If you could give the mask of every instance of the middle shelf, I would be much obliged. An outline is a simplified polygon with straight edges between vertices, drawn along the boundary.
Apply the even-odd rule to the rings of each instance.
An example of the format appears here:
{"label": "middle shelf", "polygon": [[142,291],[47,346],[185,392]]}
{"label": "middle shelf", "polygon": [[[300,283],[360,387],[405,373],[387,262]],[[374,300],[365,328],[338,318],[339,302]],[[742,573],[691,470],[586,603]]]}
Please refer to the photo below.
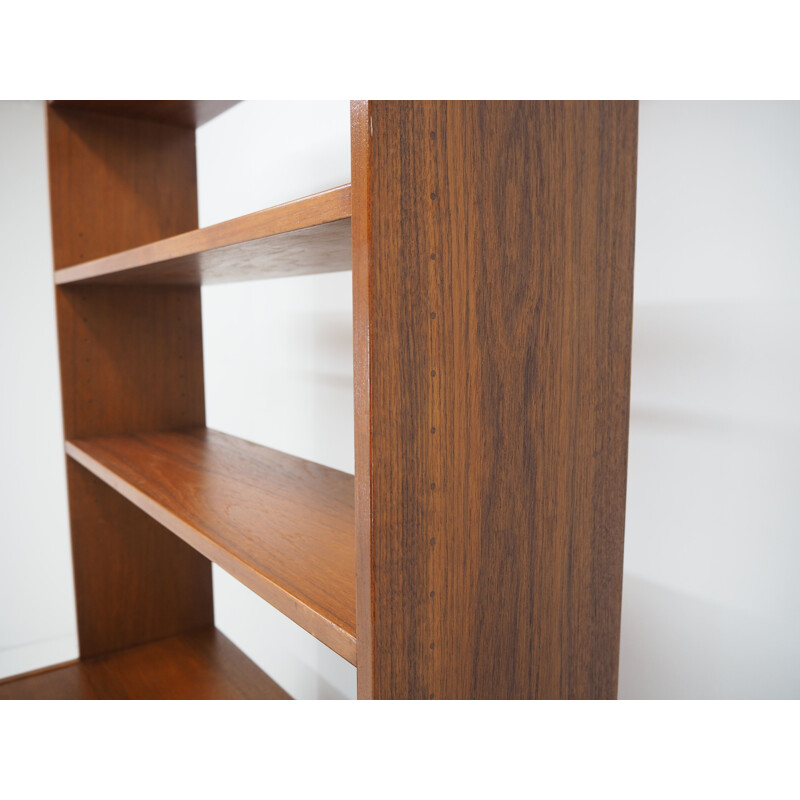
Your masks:
{"label": "middle shelf", "polygon": [[356,660],[355,599],[354,479],[351,475],[206,428],[109,436],[67,441],[66,453],[88,470],[354,665]]}
{"label": "middle shelf", "polygon": [[184,233],[134,248],[55,270],[56,285],[84,284],[199,285],[349,270],[352,266],[351,210],[351,186],[347,184],[342,186],[213,225]]}

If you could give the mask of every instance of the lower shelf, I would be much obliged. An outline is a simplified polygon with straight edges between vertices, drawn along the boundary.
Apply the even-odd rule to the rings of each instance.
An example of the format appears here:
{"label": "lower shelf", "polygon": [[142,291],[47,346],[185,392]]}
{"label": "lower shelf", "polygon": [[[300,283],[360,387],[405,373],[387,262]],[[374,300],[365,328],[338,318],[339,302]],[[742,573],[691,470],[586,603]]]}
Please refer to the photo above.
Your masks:
{"label": "lower shelf", "polygon": [[353,476],[206,428],[109,436],[66,442],[66,451],[70,457],[226,571],[347,660],[355,665],[355,556]]}
{"label": "lower shelf", "polygon": [[0,681],[0,699],[101,699],[132,700],[291,699],[289,695],[220,632],[213,628],[176,636],[86,661],[75,661]]}

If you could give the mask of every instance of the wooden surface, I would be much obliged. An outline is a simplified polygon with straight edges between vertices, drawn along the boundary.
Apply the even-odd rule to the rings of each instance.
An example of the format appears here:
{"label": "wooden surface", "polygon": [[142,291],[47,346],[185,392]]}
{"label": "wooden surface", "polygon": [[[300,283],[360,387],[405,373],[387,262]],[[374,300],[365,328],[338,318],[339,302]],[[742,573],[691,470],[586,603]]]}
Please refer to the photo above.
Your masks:
{"label": "wooden surface", "polygon": [[191,129],[49,106],[47,112],[51,214],[55,269],[108,255],[197,228],[195,133]]}
{"label": "wooden surface", "polygon": [[616,695],[627,450],[637,132],[637,104],[628,102],[371,102],[354,113],[353,190],[358,561],[368,572],[359,576],[359,697],[381,698],[610,698]]}
{"label": "wooden surface", "polygon": [[193,129],[201,125],[237,104],[240,101],[212,100],[52,100],[51,105],[60,110],[67,109],[80,110],[155,122]]}
{"label": "wooden surface", "polygon": [[194,287],[148,287],[67,286],[56,289],[65,438],[75,438],[138,430],[164,429],[204,424],[205,412],[200,288]]}
{"label": "wooden surface", "polygon": [[351,270],[350,185],[345,185],[334,189],[228,221],[61,270],[56,273],[56,282],[60,284],[78,281],[98,283],[181,284],[197,285],[347,270]]}
{"label": "wooden surface", "polygon": [[214,620],[210,562],[188,545],[85,469],[69,459],[67,464],[74,579],[80,651],[83,657],[101,655],[141,643],[208,626]]}
{"label": "wooden surface", "polygon": [[24,700],[39,699],[55,700],[132,699],[144,700],[193,699],[291,699],[284,691],[220,632],[211,627],[203,630],[166,639],[90,660],[72,662],[0,681],[0,699]]}
{"label": "wooden surface", "polygon": [[[205,424],[199,287],[57,287],[56,300],[65,437],[77,437]],[[194,131],[162,124],[59,108],[48,107],[48,138],[53,249],[56,268],[178,234],[197,226]],[[83,658],[213,624],[210,563],[73,463],[67,468],[79,639]]]}
{"label": "wooden surface", "polygon": [[370,442],[371,433],[370,414],[370,271],[369,267],[371,218],[369,175],[369,142],[370,134],[368,101],[351,101],[351,165],[352,207],[357,213],[352,216],[353,289],[354,406],[355,477],[356,582],[358,689],[360,699],[371,697],[373,659],[371,655],[373,622],[372,611],[371,519]]}
{"label": "wooden surface", "polygon": [[349,661],[355,664],[355,580],[352,476],[205,428],[188,431],[127,435],[68,442],[67,451],[70,456],[134,504],[224,569]]}

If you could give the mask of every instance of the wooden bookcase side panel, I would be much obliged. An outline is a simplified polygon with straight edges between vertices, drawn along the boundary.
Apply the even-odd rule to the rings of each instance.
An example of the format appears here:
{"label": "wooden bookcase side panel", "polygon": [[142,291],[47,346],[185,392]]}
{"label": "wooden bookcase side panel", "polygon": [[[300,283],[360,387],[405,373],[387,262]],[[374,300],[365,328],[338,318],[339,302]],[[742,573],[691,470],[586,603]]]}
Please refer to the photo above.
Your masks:
{"label": "wooden bookcase side panel", "polygon": [[627,450],[637,131],[637,104],[624,102],[372,102],[355,108],[353,193],[357,510],[359,696],[377,698],[610,698],[616,695]]}

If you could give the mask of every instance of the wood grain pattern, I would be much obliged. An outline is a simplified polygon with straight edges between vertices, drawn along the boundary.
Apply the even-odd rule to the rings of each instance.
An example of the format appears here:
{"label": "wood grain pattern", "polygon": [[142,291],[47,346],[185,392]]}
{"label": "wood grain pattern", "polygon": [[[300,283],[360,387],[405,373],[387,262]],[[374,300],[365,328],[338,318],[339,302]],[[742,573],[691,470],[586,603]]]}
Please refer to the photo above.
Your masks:
{"label": "wood grain pattern", "polygon": [[73,109],[160,123],[192,129],[196,128],[232,107],[241,101],[210,100],[57,100],[49,102],[57,109]]}
{"label": "wood grain pattern", "polygon": [[0,700],[74,699],[83,700],[130,700],[292,699],[278,685],[216,629],[207,629],[162,640],[94,659],[64,664],[0,681]]}
{"label": "wood grain pattern", "polygon": [[355,663],[355,591],[353,479],[350,475],[204,428],[188,431],[104,437],[67,443],[67,454],[130,501],[239,580],[349,661]]}
{"label": "wood grain pattern", "polygon": [[150,517],[75,462],[67,460],[74,581],[80,652],[82,658],[97,656],[153,640],[205,627],[214,622],[210,562]]}
{"label": "wood grain pattern", "polygon": [[[199,287],[58,287],[56,301],[65,436],[75,437],[205,424]],[[56,268],[197,228],[197,213],[194,132],[183,128],[50,106],[48,110],[48,139],[53,247]],[[202,557],[73,463],[67,467],[79,638],[83,658],[213,624],[210,564]]]}
{"label": "wood grain pattern", "polygon": [[145,287],[67,286],[56,290],[65,437],[74,438],[140,430],[153,430],[205,424],[205,416],[200,289],[195,287]]}
{"label": "wood grain pattern", "polygon": [[195,135],[193,130],[150,122],[69,109],[60,109],[50,104],[47,116],[52,232],[55,269],[61,268],[135,247],[197,228]]}
{"label": "wood grain pattern", "polygon": [[350,270],[352,262],[350,224],[351,205],[349,184],[337,188],[225,222],[63,269],[56,272],[56,284],[75,282],[197,285]]}
{"label": "wood grain pattern", "polygon": [[637,105],[625,102],[373,102],[353,116],[364,149],[353,171],[353,208],[357,394],[362,391],[357,422],[357,558],[370,572],[359,577],[359,697],[384,698],[610,698],[616,695],[627,447],[636,163]]}

